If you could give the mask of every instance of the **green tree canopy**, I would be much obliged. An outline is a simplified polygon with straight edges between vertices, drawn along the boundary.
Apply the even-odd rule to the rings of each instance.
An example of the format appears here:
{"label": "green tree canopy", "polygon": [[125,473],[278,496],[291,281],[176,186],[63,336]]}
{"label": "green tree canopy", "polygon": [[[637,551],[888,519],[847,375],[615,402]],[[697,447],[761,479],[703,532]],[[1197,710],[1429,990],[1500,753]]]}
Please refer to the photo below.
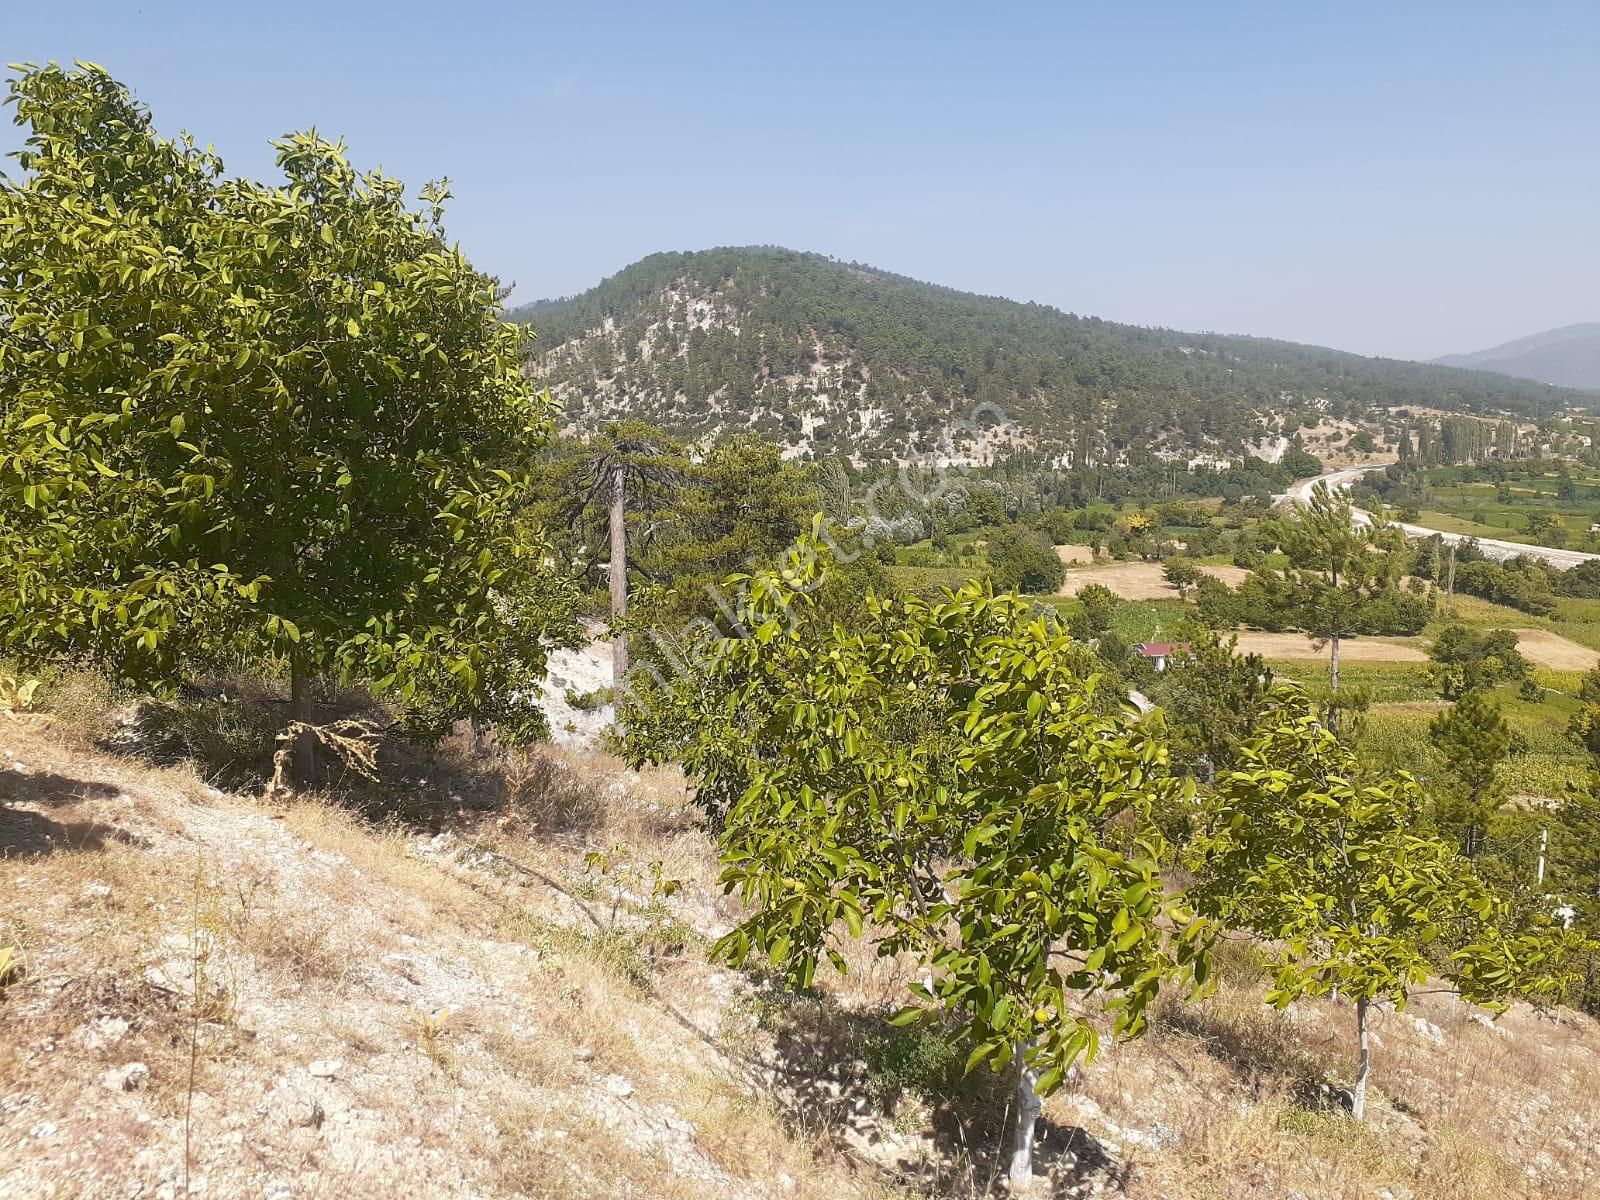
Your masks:
{"label": "green tree canopy", "polygon": [[1481,631],[1455,621],[1441,629],[1429,648],[1429,678],[1447,699],[1459,699],[1473,689],[1491,688],[1508,679],[1522,679],[1528,675],[1530,664],[1518,649],[1518,637],[1514,631],[1505,629]]}
{"label": "green tree canopy", "polygon": [[29,69],[11,83],[17,121],[29,129],[20,177],[0,180],[0,633],[11,653],[88,652],[136,681],[168,681],[227,652],[283,656],[299,678],[325,671],[371,680],[437,721],[474,711],[537,722],[514,698],[543,663],[546,637],[570,632],[570,595],[545,564],[544,549],[507,519],[525,487],[514,462],[548,430],[549,402],[523,375],[524,333],[502,322],[496,281],[474,270],[442,232],[443,185],[424,189],[420,211],[407,208],[399,182],[352,168],[340,146],[307,132],[276,142],[281,185],[224,178],[221,161],[189,140],[159,138],[146,111],[100,67]]}
{"label": "green tree canopy", "polygon": [[1268,706],[1274,674],[1258,654],[1237,654],[1237,639],[1230,636],[1226,641],[1210,630],[1182,628],[1179,634],[1190,644],[1187,652],[1175,654],[1165,669],[1142,687],[1145,692],[1164,712],[1173,761],[1204,780],[1234,767],[1241,746],[1251,737]]}
{"label": "green tree canopy", "polygon": [[1264,570],[1257,573],[1265,593],[1278,597],[1287,609],[1287,620],[1330,647],[1330,690],[1338,691],[1340,644],[1344,637],[1359,633],[1419,632],[1428,615],[1421,601],[1400,592],[1397,585],[1408,563],[1403,534],[1374,517],[1368,524],[1359,523],[1347,496],[1318,483],[1307,502],[1270,526],[1290,564],[1275,581]]}
{"label": "green tree canopy", "polygon": [[1121,603],[1116,594],[1103,584],[1091,583],[1078,591],[1076,597],[1079,606],[1069,619],[1070,628],[1074,636],[1082,640],[1089,640],[1104,635],[1111,630],[1115,614]]}
{"label": "green tree canopy", "polygon": [[1187,558],[1174,558],[1167,561],[1163,570],[1164,579],[1179,590],[1180,599],[1184,599],[1189,588],[1197,586],[1201,579],[1206,577],[1197,564]]}
{"label": "green tree canopy", "polygon": [[990,579],[997,590],[1006,591],[1015,590],[1031,594],[1053,594],[1060,588],[1065,578],[1065,567],[1051,542],[1041,534],[1020,525],[1007,525],[993,530],[989,536],[986,552]]}
{"label": "green tree canopy", "polygon": [[744,579],[739,621],[747,635],[716,640],[696,675],[677,688],[675,713],[663,726],[635,721],[636,757],[680,757],[692,778],[738,780],[721,839],[725,883],[745,901],[748,915],[716,948],[732,964],[759,953],[805,985],[823,959],[845,972],[839,938],[870,936],[880,956],[908,954],[929,969],[904,1018],[926,1011],[949,1014],[972,1042],[969,1066],[1015,1063],[1022,1072],[1025,1122],[1032,1131],[1034,1086],[1048,1092],[1080,1054],[1093,1054],[1102,1033],[1137,1034],[1160,984],[1197,952],[1194,938],[1170,939],[1162,925],[1184,915],[1163,894],[1149,808],[1183,789],[1167,772],[1165,747],[1125,704],[1107,712],[1096,700],[1091,655],[1014,596],[995,596],[975,584],[939,599],[868,600],[851,627],[818,628],[803,616],[827,570],[815,546],[806,543],[779,569]]}
{"label": "green tree canopy", "polygon": [[1444,760],[1452,786],[1435,802],[1435,821],[1441,831],[1459,838],[1464,855],[1475,856],[1485,829],[1504,795],[1504,789],[1496,777],[1496,768],[1510,753],[1512,733],[1497,703],[1482,690],[1468,690],[1429,724],[1429,738]]}
{"label": "green tree canopy", "polygon": [[1239,769],[1219,779],[1205,829],[1191,845],[1191,863],[1199,880],[1192,892],[1199,913],[1258,935],[1277,961],[1277,975],[1266,1000],[1282,1008],[1298,998],[1337,991],[1355,1001],[1360,1063],[1353,1092],[1356,1116],[1363,1115],[1370,1064],[1369,1007],[1381,999],[1403,1008],[1413,990],[1435,974],[1445,976],[1466,998],[1492,1004],[1512,990],[1534,996],[1558,996],[1566,985],[1561,933],[1546,926],[1520,935],[1503,927],[1510,905],[1476,876],[1468,862],[1439,839],[1422,832],[1423,795],[1414,781],[1404,773],[1371,785],[1360,783],[1352,754],[1315,718],[1305,698],[1291,691],[1242,751]]}

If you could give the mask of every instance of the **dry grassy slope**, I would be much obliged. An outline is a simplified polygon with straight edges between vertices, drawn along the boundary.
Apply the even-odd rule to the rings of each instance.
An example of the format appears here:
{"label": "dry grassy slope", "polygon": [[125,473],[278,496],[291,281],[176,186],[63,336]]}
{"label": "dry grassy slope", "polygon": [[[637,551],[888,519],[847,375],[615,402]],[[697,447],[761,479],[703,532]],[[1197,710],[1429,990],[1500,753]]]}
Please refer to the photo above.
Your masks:
{"label": "dry grassy slope", "polygon": [[[85,750],[45,723],[0,719],[0,940],[20,939],[27,967],[0,1000],[0,1197],[176,1197],[188,1194],[211,1197],[432,1197],[971,1196],[991,1181],[996,1112],[959,1130],[913,1095],[884,1111],[864,1084],[852,1014],[901,995],[902,973],[869,957],[823,1001],[792,1004],[708,964],[685,926],[712,937],[735,915],[713,888],[710,848],[683,816],[681,786],[668,776],[638,777],[599,757],[559,756],[551,787],[589,813],[583,833],[543,839],[515,812],[439,836],[371,828],[324,804],[272,808],[212,790],[185,769],[159,770]],[[1109,1050],[1049,1104],[1042,1152],[1060,1195],[1125,1194],[1136,1197],[1576,1197],[1600,1194],[1600,1033],[1592,1021],[1512,1013],[1499,1029],[1484,1028],[1436,997],[1378,1021],[1377,1114],[1369,1129],[1295,1102],[1311,1082],[1347,1071],[1347,1009],[1320,1003],[1273,1015],[1257,1002],[1261,981],[1237,966],[1215,999],[1191,1009],[1168,1003],[1147,1039]],[[608,937],[610,895],[586,878],[581,851],[623,842],[687,886],[652,911],[637,879],[618,907],[625,936]]]}
{"label": "dry grassy slope", "polygon": [[[28,974],[6,990],[0,1064],[0,1194],[9,1197],[183,1196],[185,1118],[196,995],[200,1008],[190,1128],[192,1193],[219,1197],[574,1196],[671,1196],[837,1195],[841,1192],[743,1091],[715,1038],[733,983],[692,959],[662,965],[658,1000],[558,931],[586,926],[586,905],[456,839],[377,832],[316,803],[274,811],[209,789],[185,771],[154,771],[72,750],[48,733],[12,722],[0,727],[0,839],[13,854],[0,864],[5,923],[24,945]],[[674,834],[668,817],[607,833],[649,839],[674,872],[694,878],[706,861],[699,838]],[[573,853],[546,848],[536,869],[582,877]],[[123,1091],[116,1076],[138,1062],[149,1072],[142,1086]],[[634,783],[626,800],[648,812],[648,784]],[[684,912],[714,922],[710,907]]]}

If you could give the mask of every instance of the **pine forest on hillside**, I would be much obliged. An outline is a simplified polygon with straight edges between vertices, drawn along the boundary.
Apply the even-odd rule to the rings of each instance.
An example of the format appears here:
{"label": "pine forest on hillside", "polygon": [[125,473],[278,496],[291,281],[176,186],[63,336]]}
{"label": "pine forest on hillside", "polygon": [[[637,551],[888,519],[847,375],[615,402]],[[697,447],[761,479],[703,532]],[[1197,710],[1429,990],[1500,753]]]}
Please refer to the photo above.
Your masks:
{"label": "pine forest on hillside", "polygon": [[1234,458],[1272,443],[1288,416],[1316,411],[1354,419],[1404,408],[1545,418],[1583,395],[1485,373],[1376,359],[1291,343],[1129,326],[918,282],[872,268],[776,248],[752,247],[650,256],[575,298],[531,304],[511,314],[538,330],[541,376],[567,405],[568,419],[589,426],[623,413],[656,421],[687,437],[746,430],[810,452],[883,457],[937,451],[941,431],[964,420],[986,428],[1002,414],[1019,429],[1021,446],[1066,464],[1103,465],[1154,452],[1183,459]]}

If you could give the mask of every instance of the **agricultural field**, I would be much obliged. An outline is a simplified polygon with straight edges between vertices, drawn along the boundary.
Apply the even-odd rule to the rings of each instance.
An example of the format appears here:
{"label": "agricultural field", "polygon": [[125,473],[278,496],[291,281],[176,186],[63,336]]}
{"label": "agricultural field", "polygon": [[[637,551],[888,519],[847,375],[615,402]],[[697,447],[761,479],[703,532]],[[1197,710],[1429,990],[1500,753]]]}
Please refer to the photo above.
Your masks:
{"label": "agricultural field", "polygon": [[[1112,632],[1126,644],[1170,639],[1175,636],[1182,623],[1193,615],[1193,605],[1178,601],[1175,592],[1166,599],[1132,601],[1119,605],[1112,616]],[[1067,617],[1079,608],[1077,601],[1069,595],[1037,597],[1039,602],[1049,604]]]}
{"label": "agricultural field", "polygon": [[1549,617],[1540,617],[1472,596],[1457,595],[1452,601],[1452,618],[1471,627],[1484,629],[1507,628],[1522,630],[1544,630],[1594,651],[1600,651],[1600,600],[1566,597],[1557,597],[1555,610]]}
{"label": "agricultural field", "polygon": [[[1426,644],[1419,638],[1385,637],[1354,637],[1342,639],[1340,648],[1341,668],[1358,663],[1422,663],[1427,661]],[[1276,633],[1242,630],[1237,633],[1238,650],[1242,653],[1255,653],[1269,660],[1327,659],[1329,650],[1305,635],[1297,632]]]}
{"label": "agricultural field", "polygon": [[[1062,595],[1075,595],[1084,588],[1094,584],[1105,586],[1123,599],[1139,601],[1178,599],[1178,590],[1164,578],[1164,565],[1158,562],[1126,561],[1070,568],[1061,590]],[[1211,565],[1201,563],[1200,569],[1233,587],[1248,575],[1247,571],[1231,565]]]}
{"label": "agricultural field", "polygon": [[[1374,705],[1396,705],[1414,707],[1429,714],[1442,704],[1427,677],[1425,664],[1413,661],[1345,661],[1341,647],[1341,687],[1346,690],[1359,691],[1369,697]],[[1278,680],[1296,683],[1317,694],[1326,693],[1329,683],[1329,669],[1326,650],[1318,659],[1263,656]],[[1240,649],[1245,650],[1245,639],[1240,637]]]}
{"label": "agricultural field", "polygon": [[1554,544],[1536,528],[1545,513],[1559,521],[1557,540],[1574,549],[1600,549],[1600,535],[1590,534],[1591,525],[1600,524],[1600,477],[1590,469],[1568,465],[1563,470],[1554,465],[1546,472],[1521,479],[1524,469],[1507,471],[1508,478],[1499,481],[1489,476],[1486,468],[1442,467],[1429,470],[1424,493],[1416,505],[1418,524],[1448,532],[1538,544]]}

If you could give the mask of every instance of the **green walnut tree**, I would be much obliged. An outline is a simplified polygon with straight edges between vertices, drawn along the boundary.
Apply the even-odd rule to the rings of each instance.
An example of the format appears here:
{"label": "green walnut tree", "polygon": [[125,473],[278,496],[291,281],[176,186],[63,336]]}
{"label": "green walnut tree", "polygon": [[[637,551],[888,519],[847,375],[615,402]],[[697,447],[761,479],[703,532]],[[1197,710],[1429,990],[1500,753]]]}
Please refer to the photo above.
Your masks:
{"label": "green walnut tree", "polygon": [[550,403],[523,375],[524,333],[502,321],[496,281],[474,270],[441,229],[444,186],[425,188],[420,211],[408,208],[398,181],[353,169],[340,146],[307,132],[276,142],[282,184],[224,178],[222,162],[190,141],[158,137],[147,112],[100,67],[26,68],[10,85],[16,120],[28,130],[19,176],[0,178],[0,638],[10,654],[90,653],[133,681],[161,684],[226,655],[264,656],[289,664],[298,714],[306,714],[311,679],[329,673],[375,682],[435,724],[465,712],[532,720],[518,689],[543,667],[546,638],[570,633],[570,594],[554,577],[541,543],[508,520],[525,488],[514,459],[546,432]]}
{"label": "green walnut tree", "polygon": [[1020,600],[973,585],[937,600],[868,598],[850,629],[809,619],[826,567],[808,541],[779,569],[729,581],[743,592],[734,635],[709,641],[686,675],[642,695],[629,735],[660,741],[637,754],[678,757],[702,784],[733,778],[738,784],[720,835],[725,885],[744,900],[749,914],[716,948],[729,963],[763,955],[804,986],[824,960],[843,973],[840,939],[870,937],[880,956],[908,955],[925,971],[899,1021],[939,1013],[956,1023],[972,1046],[968,1067],[1015,1068],[1020,1092],[1012,1176],[1028,1179],[1039,1096],[1058,1086],[1075,1058],[1094,1054],[1102,1035],[1137,1035],[1161,983],[1186,967],[1205,977],[1200,929],[1163,892],[1149,810],[1157,798],[1174,802],[1187,785],[1169,776],[1165,747],[1127,706],[1097,704],[1091,654]]}
{"label": "green walnut tree", "polygon": [[1507,932],[1508,901],[1479,880],[1467,861],[1441,840],[1423,833],[1423,794],[1404,774],[1371,785],[1358,781],[1353,755],[1314,717],[1309,703],[1297,693],[1289,693],[1241,752],[1239,768],[1218,779],[1207,827],[1191,843],[1190,858],[1198,880],[1190,895],[1199,913],[1259,936],[1277,961],[1276,980],[1266,999],[1281,1008],[1302,997],[1337,993],[1354,1000],[1359,1064],[1352,1091],[1354,1116],[1365,1116],[1370,1064],[1370,1007],[1385,1000],[1402,1009],[1413,991],[1432,977],[1443,977],[1466,998],[1492,1005],[1511,992],[1537,997],[1558,996],[1567,984],[1563,963],[1574,939],[1549,925]]}

